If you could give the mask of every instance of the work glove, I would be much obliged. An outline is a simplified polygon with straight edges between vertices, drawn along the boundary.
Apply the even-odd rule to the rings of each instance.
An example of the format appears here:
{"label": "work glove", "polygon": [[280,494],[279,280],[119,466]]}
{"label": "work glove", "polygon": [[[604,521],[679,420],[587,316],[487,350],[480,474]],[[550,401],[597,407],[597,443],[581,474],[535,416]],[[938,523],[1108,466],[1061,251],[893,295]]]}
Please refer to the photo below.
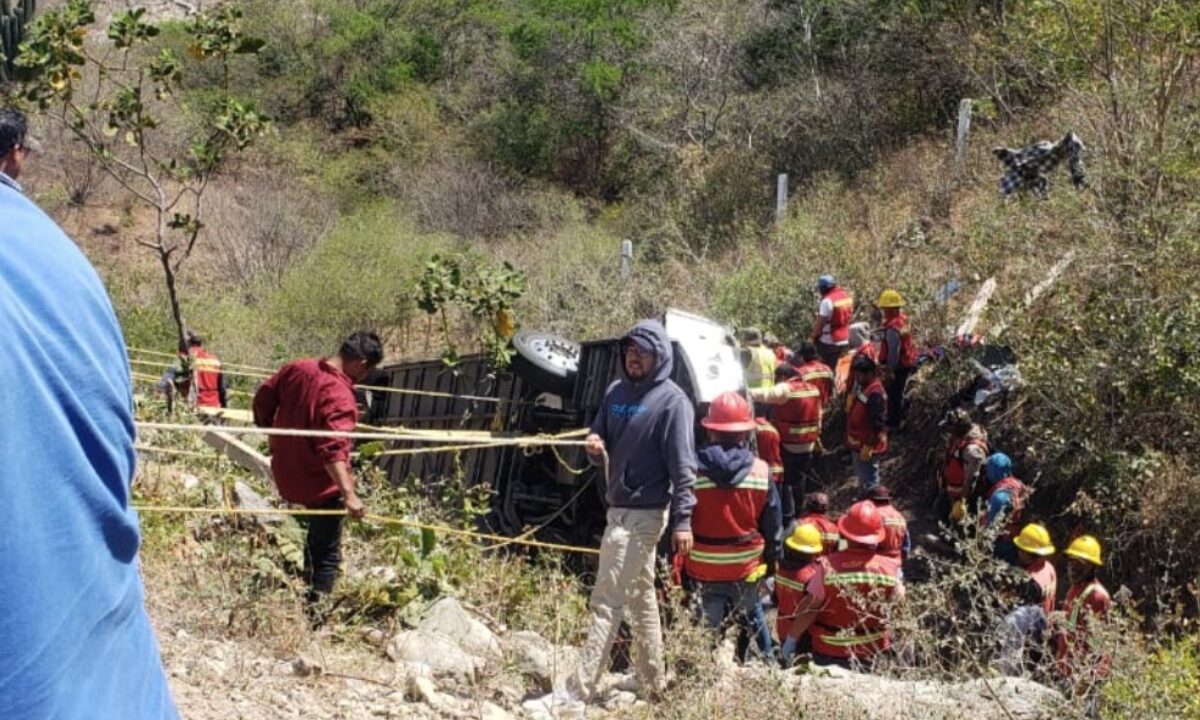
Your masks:
{"label": "work glove", "polygon": [[780,650],[780,661],[784,668],[789,667],[795,654],[797,643],[797,639],[789,635],[784,641]]}

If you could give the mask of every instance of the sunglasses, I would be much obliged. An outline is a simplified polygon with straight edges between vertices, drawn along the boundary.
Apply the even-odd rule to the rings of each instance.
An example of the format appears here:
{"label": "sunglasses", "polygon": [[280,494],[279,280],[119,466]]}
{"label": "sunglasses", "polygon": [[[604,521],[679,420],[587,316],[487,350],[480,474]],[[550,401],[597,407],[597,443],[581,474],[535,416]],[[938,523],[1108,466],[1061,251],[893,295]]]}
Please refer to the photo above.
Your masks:
{"label": "sunglasses", "polygon": [[622,348],[622,352],[625,356],[636,355],[640,358],[644,359],[654,357],[655,353],[654,352],[641,349],[636,343],[628,342]]}

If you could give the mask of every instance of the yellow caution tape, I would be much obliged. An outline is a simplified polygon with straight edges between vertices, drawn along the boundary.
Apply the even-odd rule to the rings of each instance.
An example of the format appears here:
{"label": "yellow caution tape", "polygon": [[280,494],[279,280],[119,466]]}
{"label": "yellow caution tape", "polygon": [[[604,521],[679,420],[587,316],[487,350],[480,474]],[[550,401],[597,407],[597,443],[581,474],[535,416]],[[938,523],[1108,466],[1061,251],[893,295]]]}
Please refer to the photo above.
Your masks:
{"label": "yellow caution tape", "polygon": [[[368,513],[364,515],[363,520],[386,524],[427,530],[502,543],[584,554],[599,554],[599,550],[595,548],[544,542],[520,537],[515,538],[466,530],[445,526]],[[263,509],[237,508],[221,508],[133,504],[133,508],[140,512],[209,515],[261,515],[288,516],[347,515],[346,510],[320,510],[275,508]]]}

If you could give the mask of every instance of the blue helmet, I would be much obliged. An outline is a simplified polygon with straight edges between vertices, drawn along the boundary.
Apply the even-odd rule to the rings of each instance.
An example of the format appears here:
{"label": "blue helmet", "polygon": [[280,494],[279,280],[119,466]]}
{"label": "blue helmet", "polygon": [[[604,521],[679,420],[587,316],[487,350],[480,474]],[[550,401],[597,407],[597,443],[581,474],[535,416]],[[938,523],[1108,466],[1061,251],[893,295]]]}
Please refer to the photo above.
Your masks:
{"label": "blue helmet", "polygon": [[995,483],[1002,479],[1011,475],[1013,465],[1011,459],[1005,453],[999,452],[988,457],[986,464],[986,475],[989,483]]}
{"label": "blue helmet", "polygon": [[834,276],[827,274],[819,276],[818,280],[817,287],[820,292],[827,292],[833,289],[837,284]]}

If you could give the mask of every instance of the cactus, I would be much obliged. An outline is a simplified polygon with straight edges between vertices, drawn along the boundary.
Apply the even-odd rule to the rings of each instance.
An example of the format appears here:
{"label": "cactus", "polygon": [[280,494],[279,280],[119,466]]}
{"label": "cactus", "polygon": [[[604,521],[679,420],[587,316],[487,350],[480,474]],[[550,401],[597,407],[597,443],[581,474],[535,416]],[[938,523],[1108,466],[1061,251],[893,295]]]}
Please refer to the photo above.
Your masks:
{"label": "cactus", "polygon": [[18,53],[18,47],[23,38],[26,23],[31,20],[36,10],[36,0],[0,0],[0,61],[0,79],[6,79],[11,78],[14,70],[14,61]]}

